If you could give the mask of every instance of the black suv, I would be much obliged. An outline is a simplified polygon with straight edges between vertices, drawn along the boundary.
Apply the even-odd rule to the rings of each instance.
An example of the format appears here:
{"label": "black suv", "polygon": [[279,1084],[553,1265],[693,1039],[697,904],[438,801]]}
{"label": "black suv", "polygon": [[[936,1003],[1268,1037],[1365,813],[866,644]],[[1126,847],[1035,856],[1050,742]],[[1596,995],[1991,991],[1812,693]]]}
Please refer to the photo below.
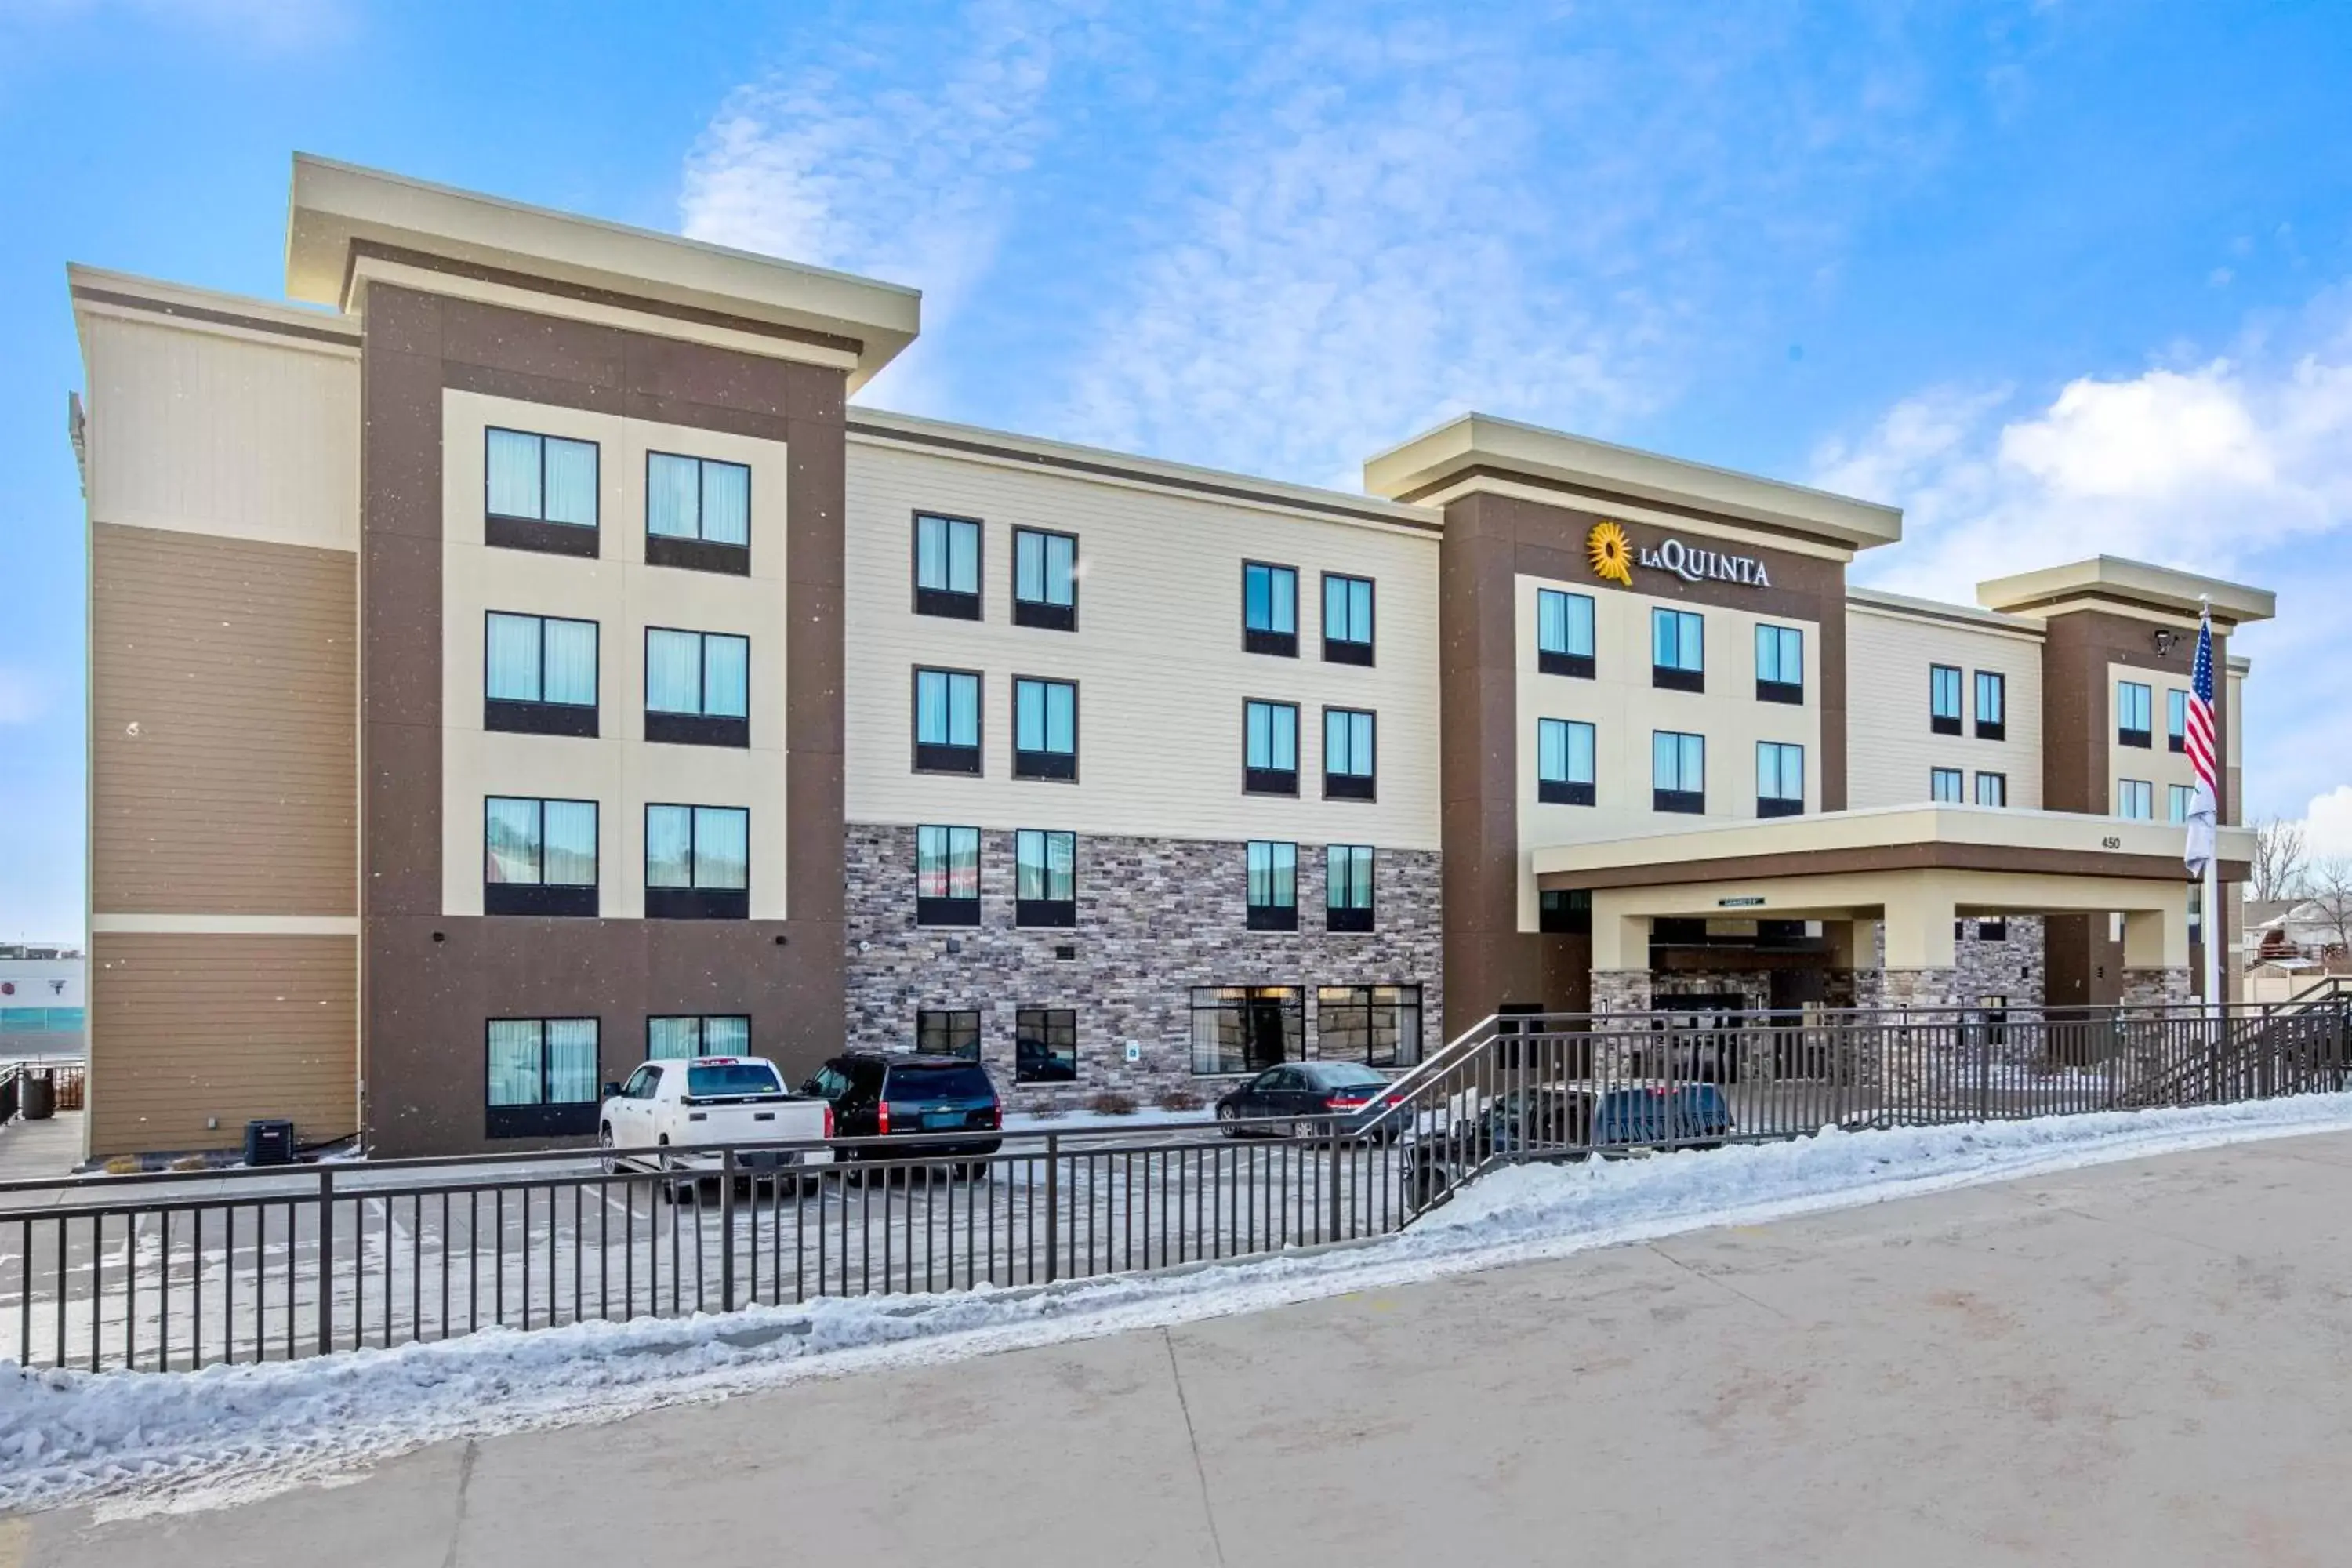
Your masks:
{"label": "black suv", "polygon": [[[995,1153],[1001,1146],[1002,1106],[996,1089],[981,1064],[961,1057],[855,1050],[831,1058],[802,1086],[802,1093],[825,1099],[832,1106],[836,1138],[926,1135],[926,1142],[905,1155],[886,1154],[875,1148],[840,1151],[840,1157],[848,1160],[891,1158],[958,1162]],[[950,1140],[940,1135],[966,1131],[986,1136]],[[984,1167],[974,1163],[966,1174],[984,1174]]]}

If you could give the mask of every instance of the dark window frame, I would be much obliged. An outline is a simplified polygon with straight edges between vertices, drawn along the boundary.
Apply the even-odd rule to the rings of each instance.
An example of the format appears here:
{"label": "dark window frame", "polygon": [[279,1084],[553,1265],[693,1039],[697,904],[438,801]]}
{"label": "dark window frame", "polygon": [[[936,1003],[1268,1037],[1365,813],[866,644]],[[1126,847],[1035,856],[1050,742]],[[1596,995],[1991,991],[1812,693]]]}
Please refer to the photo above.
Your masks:
{"label": "dark window frame", "polygon": [[[1421,983],[1379,982],[1363,984],[1328,984],[1316,986],[1316,1060],[1361,1062],[1370,1068],[1393,1069],[1414,1067],[1422,1061],[1426,1027],[1426,989]],[[1392,1037],[1385,1058],[1376,1047],[1377,1033],[1372,1023],[1379,1010],[1401,1010],[1410,1005],[1413,1022],[1412,1040],[1407,1043],[1401,1029],[1391,1028]],[[1327,1044],[1327,1018],[1338,1014],[1342,1020],[1354,1014],[1361,1015],[1360,1033],[1364,1045],[1360,1056],[1343,1041],[1336,1050]],[[1412,993],[1410,1004],[1402,997],[1383,1003],[1376,999],[1378,992]],[[1333,1000],[1334,994],[1346,994],[1361,1000]],[[1345,1032],[1349,1026],[1342,1022],[1339,1031]]]}
{"label": "dark window frame", "polygon": [[646,1053],[641,1061],[658,1063],[693,1059],[691,1058],[656,1057],[651,1054],[651,1036],[655,1023],[691,1019],[696,1025],[696,1056],[713,1054],[709,1052],[708,1026],[710,1022],[740,1020],[745,1026],[748,1055],[751,1050],[751,1030],[753,1020],[751,1014],[732,1013],[729,1014],[665,1014],[646,1016]]}
{"label": "dark window frame", "polygon": [[[2007,773],[1990,770],[1975,770],[1971,797],[1977,805],[2006,808],[2008,805]],[[1984,785],[1987,780],[1996,781],[2000,799],[1995,803],[1983,800]]]}
{"label": "dark window frame", "polygon": [[2185,754],[2187,751],[2187,724],[2192,693],[2181,689],[2167,688],[2167,750],[2172,753]]}
{"label": "dark window frame", "polygon": [[[918,1007],[915,1016],[915,1047],[918,1052],[954,1057],[975,1062],[982,1061],[982,1009],[955,1007]],[[968,1027],[971,1040],[968,1049],[957,1042],[956,1037]],[[931,1020],[940,1020],[936,1027],[940,1037],[936,1043],[930,1038],[934,1026]]]}
{"label": "dark window frame", "polygon": [[[985,675],[982,670],[940,666],[913,665],[909,683],[910,706],[909,710],[910,772],[975,777],[984,776],[985,700]],[[968,746],[953,743],[927,743],[921,741],[921,677],[927,673],[971,679],[973,684],[973,742]]]}
{"label": "dark window frame", "polygon": [[[1076,1008],[1017,1004],[1014,1009],[1015,1059],[1014,1079],[1016,1084],[1043,1083],[1075,1083],[1079,1080]],[[1032,1068],[1030,1059],[1041,1057],[1049,1064],[1049,1069]],[[1034,1043],[1038,1049],[1025,1054],[1023,1046]],[[1066,1055],[1066,1070],[1060,1070],[1059,1058]],[[1066,1044],[1055,1041],[1055,1035],[1066,1035]]]}
{"label": "dark window frame", "polygon": [[[1957,767],[1930,765],[1930,804],[1967,804],[1968,796],[1966,770]],[[1940,781],[1948,776],[1954,781],[1953,793],[1948,797],[1937,794]]]}
{"label": "dark window frame", "polygon": [[[601,667],[601,622],[572,616],[549,616],[533,612],[485,609],[484,614],[483,658],[484,729],[489,731],[549,735],[572,738],[598,738],[603,685]],[[497,698],[490,696],[490,625],[495,616],[539,622],[541,685],[544,693],[547,626],[551,621],[589,626],[596,648],[592,662],[595,674],[598,699],[585,704],[553,702],[542,698],[533,700]]]}
{"label": "dark window frame", "polygon": [[[1024,828],[1014,832],[1014,862],[1015,926],[1019,928],[1071,929],[1076,927],[1076,834],[1070,830]],[[1045,856],[1040,863],[1048,893],[1052,891],[1051,840],[1057,838],[1068,838],[1070,848],[1069,889],[1067,898],[1034,898],[1022,896],[1021,887],[1024,866],[1022,839],[1033,834],[1045,840]]]}
{"label": "dark window frame", "polygon": [[[1326,800],[1377,801],[1378,718],[1377,710],[1328,704],[1322,709],[1323,796]],[[1330,764],[1330,728],[1333,716],[1369,719],[1373,761],[1371,770],[1364,773],[1335,773]]]}
{"label": "dark window frame", "polygon": [[[1247,840],[1244,845],[1244,882],[1245,930],[1273,931],[1295,931],[1297,928],[1298,858],[1296,840]],[[1253,901],[1251,852],[1262,845],[1270,849],[1289,849],[1290,900],[1287,904],[1273,903],[1263,904]],[[1266,878],[1269,883],[1274,881],[1279,869],[1278,857],[1270,857]]]}
{"label": "dark window frame", "polygon": [[[1080,682],[1070,678],[1016,674],[1012,677],[1013,759],[1011,776],[1024,781],[1077,783],[1081,721]],[[1021,691],[1024,683],[1047,688],[1066,687],[1070,693],[1071,722],[1071,745],[1066,753],[1052,750],[1030,751],[1020,747]]]}
{"label": "dark window frame", "polygon": [[[1013,528],[1013,548],[1009,551],[1013,625],[1033,628],[1071,632],[1076,631],[1079,593],[1078,552],[1079,536],[1067,531],[1017,525]],[[1033,600],[1023,597],[1020,585],[1021,541],[1025,537],[1067,540],[1071,547],[1070,605],[1058,605],[1046,599]]]}
{"label": "dark window frame", "polygon": [[[1539,803],[1593,807],[1597,802],[1597,723],[1591,721],[1538,716],[1537,750],[1538,768],[1538,799]],[[1573,731],[1579,726],[1593,732],[1592,749],[1594,779],[1547,779],[1543,771],[1543,743],[1544,725],[1557,723]],[[1573,773],[1571,747],[1570,771]]]}
{"label": "dark window frame", "polygon": [[[977,826],[949,824],[920,824],[916,826],[910,865],[915,894],[915,923],[918,928],[970,928],[980,926],[982,898],[984,837]],[[972,892],[969,898],[955,895],[926,896],[923,891],[923,864],[922,834],[926,828],[951,835],[970,834],[972,851]],[[943,853],[950,868],[942,872],[951,879],[955,841],[950,837]]]}
{"label": "dark window frame", "polygon": [[[1294,565],[1244,558],[1242,563],[1241,620],[1243,632],[1242,647],[1245,652],[1296,658],[1298,651],[1298,569]],[[1254,570],[1288,574],[1292,628],[1289,632],[1254,628],[1249,626],[1248,589],[1249,574]]]}
{"label": "dark window frame", "polygon": [[1538,931],[1549,934],[1590,934],[1591,928],[1591,894],[1590,889],[1544,889],[1538,892]]}
{"label": "dark window frame", "polygon": [[[1326,844],[1326,930],[1341,932],[1368,932],[1376,929],[1378,849],[1370,844]],[[1339,888],[1332,876],[1333,856],[1344,852],[1351,862],[1346,879],[1348,892],[1356,892],[1354,862],[1360,857],[1363,868],[1363,902],[1343,904],[1333,901]]]}
{"label": "dark window frame", "polygon": [[[1961,734],[1965,710],[1966,691],[1963,667],[1931,662],[1929,668],[1930,683],[1929,718],[1931,733],[1956,736]],[[1940,711],[1939,676],[1947,674],[1951,678],[1952,706],[1949,714]]]}
{"label": "dark window frame", "polygon": [[[646,453],[645,563],[733,575],[750,575],[753,474],[751,464],[651,448]],[[690,537],[653,533],[650,525],[653,464],[657,457],[697,464],[696,535]],[[701,468],[712,465],[742,469],[744,476],[746,540],[740,545],[709,539],[704,532]]]}
{"label": "dark window frame", "polygon": [[[641,689],[645,740],[650,743],[698,745],[740,749],[750,747],[750,715],[753,709],[751,639],[748,634],[704,631],[689,627],[647,625],[642,634]],[[656,633],[697,637],[698,641],[696,666],[698,711],[691,712],[653,709],[650,705],[651,637]],[[717,637],[743,644],[744,677],[744,713],[740,716],[709,714],[708,708],[708,642]]]}
{"label": "dark window frame", "polygon": [[1537,594],[1538,672],[1585,679],[1595,679],[1597,668],[1595,653],[1548,648],[1543,644],[1543,604],[1547,595],[1584,603],[1588,608],[1588,618],[1596,649],[1598,637],[1598,612],[1596,596],[1566,589],[1538,588]]}
{"label": "dark window frame", "polygon": [[[1763,748],[1769,746],[1783,751],[1793,751],[1797,753],[1801,784],[1799,795],[1793,797],[1786,795],[1766,795],[1759,785],[1757,795],[1757,816],[1760,818],[1775,818],[1804,815],[1802,777],[1806,770],[1803,743],[1760,740],[1757,743],[1759,765]],[[1776,783],[1783,784],[1780,759],[1775,756]]]}
{"label": "dark window frame", "polygon": [[[1242,794],[1297,798],[1299,793],[1299,703],[1273,699],[1244,697],[1243,700],[1244,745]],[[1250,709],[1254,706],[1289,710],[1291,720],[1293,765],[1288,769],[1252,767],[1249,763],[1249,734]]]}
{"label": "dark window frame", "polygon": [[[486,1139],[583,1137],[595,1134],[601,1118],[603,1073],[601,1017],[588,1014],[556,1016],[502,1016],[487,1018],[484,1023],[481,1089]],[[535,1103],[496,1105],[490,1101],[490,1037],[493,1025],[528,1022],[540,1026],[540,1075],[542,1097],[550,1090],[550,1066],[546,1037],[549,1025],[583,1022],[595,1026],[597,1065],[591,1080],[598,1091],[584,1100],[554,1101],[544,1098]]]}
{"label": "dark window frame", "polygon": [[[1806,682],[1801,679],[1793,682],[1781,679],[1767,679],[1762,672],[1762,660],[1759,658],[1755,694],[1757,700],[1783,705],[1803,706]],[[1777,642],[1791,636],[1795,637],[1801,671],[1805,659],[1803,627],[1760,620],[1754,626],[1755,652],[1760,654],[1763,633],[1774,633]]]}
{"label": "dark window frame", "polygon": [[[599,918],[601,906],[602,822],[601,801],[573,797],[514,796],[486,795],[483,798],[483,911],[486,916],[530,916],[568,918]],[[545,808],[549,804],[586,805],[593,808],[595,825],[592,840],[597,847],[593,879],[586,883],[551,883],[545,880],[546,838]],[[490,803],[502,800],[532,802],[540,808],[535,853],[537,879],[528,882],[493,881],[489,875],[489,841]]]}
{"label": "dark window frame", "polygon": [[[2117,704],[2116,745],[2137,749],[2153,749],[2153,683],[2117,679],[2112,694]],[[2136,727],[2127,725],[2122,709],[2121,694],[2126,688],[2145,694],[2148,723]]]}
{"label": "dark window frame", "polygon": [[[910,608],[915,615],[974,621],[984,620],[985,543],[985,520],[924,509],[914,509],[910,513],[909,549]],[[969,592],[949,588],[925,588],[921,582],[921,524],[927,520],[973,529],[974,556],[973,588]]]}
{"label": "dark window frame", "polygon": [[[1377,588],[1375,579],[1355,574],[1325,571],[1321,575],[1320,632],[1322,636],[1323,661],[1361,667],[1376,666]],[[1330,593],[1334,584],[1362,584],[1367,591],[1367,618],[1370,623],[1362,637],[1333,637],[1329,625]]]}
{"label": "dark window frame", "polygon": [[[750,807],[650,800],[644,805],[641,825],[643,841],[645,918],[650,920],[747,920],[749,916],[749,887],[752,867],[751,813]],[[691,885],[700,873],[699,834],[701,812],[735,811],[743,815],[744,869],[745,886],[740,889],[707,888]],[[652,881],[650,814],[657,809],[688,811],[688,887],[657,886]]]}
{"label": "dark window frame", "polygon": [[[1194,1077],[1246,1078],[1276,1066],[1307,1059],[1306,987],[1302,984],[1195,985],[1188,988],[1187,1005],[1192,1072]],[[1221,1020],[1230,1016],[1237,1020],[1234,1033],[1241,1037],[1237,1067],[1221,1048],[1209,1065],[1204,1065],[1201,1022],[1204,1013]],[[1248,1017],[1261,1008],[1271,1009],[1277,1018],[1283,1053],[1270,1060],[1251,1060]]]}
{"label": "dark window frame", "polygon": [[[487,546],[598,559],[601,552],[601,523],[602,443],[594,439],[561,436],[552,438],[589,447],[595,451],[597,521],[584,524],[549,520],[545,517],[547,432],[534,432],[509,426],[485,425],[483,436],[483,498],[484,542]],[[492,510],[489,501],[491,478],[489,450],[491,435],[499,433],[528,437],[539,443],[541,517],[530,518]]]}
{"label": "dark window frame", "polygon": [[[1974,670],[1971,685],[1972,713],[1975,738],[1991,741],[2005,741],[2006,702],[2006,672],[1979,668]],[[1996,695],[1997,716],[1989,720],[1984,715],[1984,699],[1988,681]]]}
{"label": "dark window frame", "polygon": [[[1705,613],[1663,605],[1652,605],[1652,647],[1653,689],[1698,693],[1705,692],[1706,656]],[[1657,632],[1660,616],[1675,616],[1677,664],[1669,666],[1657,663]],[[1680,664],[1684,642],[1683,632],[1685,620],[1698,622],[1698,663],[1696,668]]]}
{"label": "dark window frame", "polygon": [[[1653,764],[1653,812],[1679,815],[1706,815],[1706,738],[1703,732],[1654,730],[1652,752]],[[1656,775],[1656,741],[1660,735],[1672,735],[1677,742],[1675,788],[1660,787]],[[1680,742],[1692,737],[1700,741],[1699,788],[1695,791],[1678,787],[1686,782],[1681,766]]]}

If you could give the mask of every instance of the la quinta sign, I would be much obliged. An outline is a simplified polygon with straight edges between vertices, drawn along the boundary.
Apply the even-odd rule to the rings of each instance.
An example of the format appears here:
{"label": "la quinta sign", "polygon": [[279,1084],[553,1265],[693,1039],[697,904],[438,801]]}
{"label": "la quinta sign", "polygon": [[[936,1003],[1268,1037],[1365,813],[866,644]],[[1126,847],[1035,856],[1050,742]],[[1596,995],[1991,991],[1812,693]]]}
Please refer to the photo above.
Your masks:
{"label": "la quinta sign", "polygon": [[1588,557],[1596,575],[1629,587],[1633,585],[1632,567],[1669,573],[1687,582],[1723,581],[1759,588],[1772,587],[1766,564],[1761,560],[1690,544],[1671,535],[1654,546],[1634,548],[1620,524],[1606,521],[1596,523],[1588,537]]}

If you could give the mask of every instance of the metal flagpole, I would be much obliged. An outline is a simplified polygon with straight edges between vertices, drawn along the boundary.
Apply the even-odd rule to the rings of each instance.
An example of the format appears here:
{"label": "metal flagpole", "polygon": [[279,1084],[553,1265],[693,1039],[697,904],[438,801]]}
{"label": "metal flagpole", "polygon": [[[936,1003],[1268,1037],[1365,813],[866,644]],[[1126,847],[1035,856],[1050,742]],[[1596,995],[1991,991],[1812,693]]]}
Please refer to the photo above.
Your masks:
{"label": "metal flagpole", "polygon": [[2224,999],[2221,985],[2224,921],[2218,878],[2219,742],[2213,711],[2214,679],[2209,602],[2201,606],[2187,721],[2186,747],[2196,778],[2184,854],[2188,868],[2202,876],[2200,922],[2203,950],[2203,994],[2208,1013],[2216,1023],[2215,1043],[2218,1047]]}

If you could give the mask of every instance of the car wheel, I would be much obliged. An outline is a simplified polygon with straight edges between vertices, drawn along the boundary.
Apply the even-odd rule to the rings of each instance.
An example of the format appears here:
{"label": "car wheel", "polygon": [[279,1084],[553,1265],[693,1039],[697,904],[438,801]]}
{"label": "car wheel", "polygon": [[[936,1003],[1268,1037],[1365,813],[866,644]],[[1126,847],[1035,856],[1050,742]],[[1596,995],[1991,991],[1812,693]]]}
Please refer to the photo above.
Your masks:
{"label": "car wheel", "polygon": [[603,1173],[609,1175],[614,1173],[617,1163],[614,1152],[614,1143],[612,1130],[608,1122],[601,1125],[599,1133],[600,1166]]}
{"label": "car wheel", "polygon": [[1215,1115],[1222,1135],[1229,1139],[1235,1139],[1242,1136],[1238,1126],[1239,1117],[1238,1109],[1231,1104],[1221,1103],[1216,1107]]}

